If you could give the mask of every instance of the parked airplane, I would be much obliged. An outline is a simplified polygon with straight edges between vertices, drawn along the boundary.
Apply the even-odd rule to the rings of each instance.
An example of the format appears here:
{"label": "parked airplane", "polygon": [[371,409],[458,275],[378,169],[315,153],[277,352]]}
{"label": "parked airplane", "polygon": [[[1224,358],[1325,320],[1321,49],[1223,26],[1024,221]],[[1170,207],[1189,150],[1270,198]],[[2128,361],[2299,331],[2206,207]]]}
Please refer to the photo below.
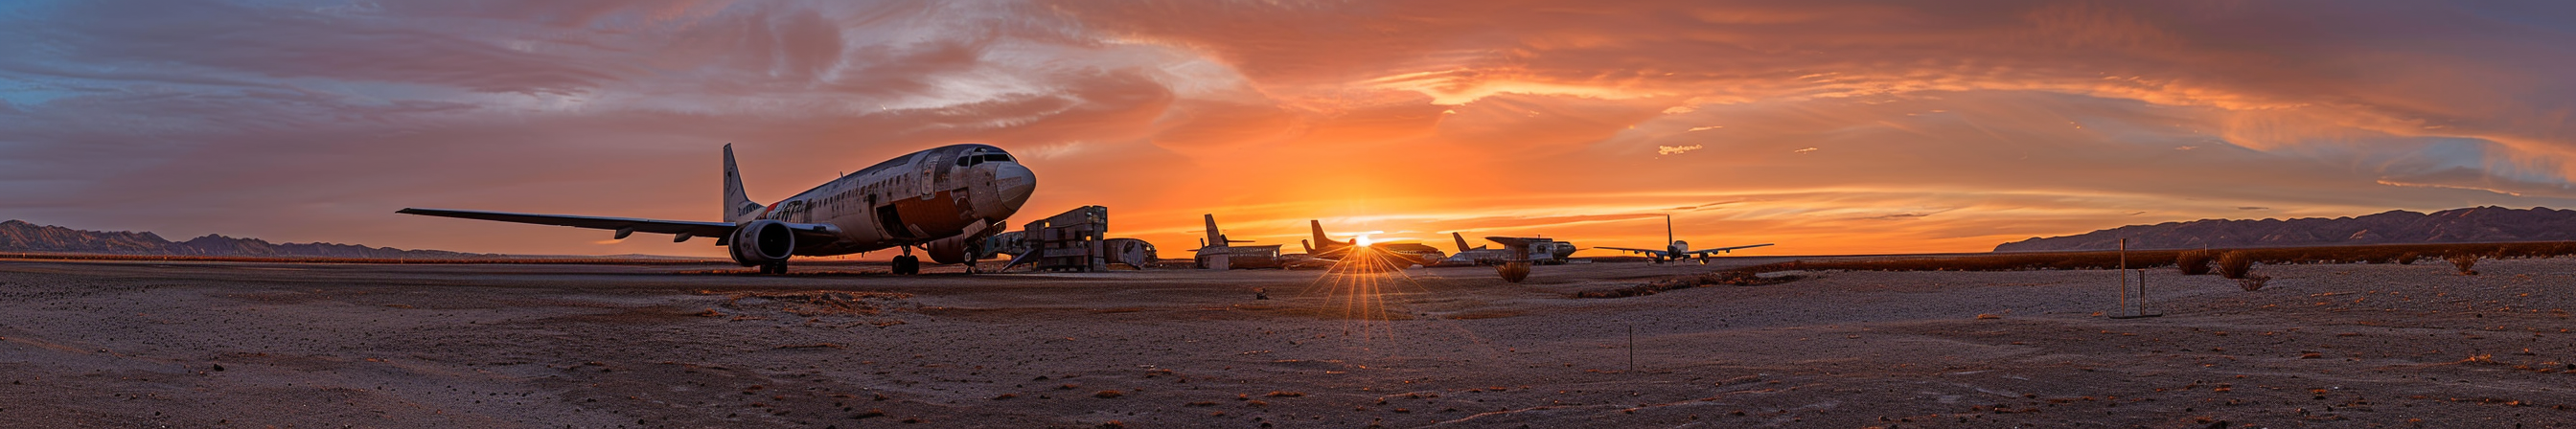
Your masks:
{"label": "parked airplane", "polygon": [[1603,249],[1609,249],[1648,255],[1654,263],[1694,258],[1698,259],[1701,264],[1705,265],[1709,256],[1715,253],[1726,253],[1732,250],[1774,245],[1769,243],[1752,245],[1691,250],[1686,242],[1673,239],[1671,217],[1667,213],[1666,220],[1669,245],[1664,249],[1646,249],[1611,247],[1599,247]]}
{"label": "parked airplane", "polygon": [[1393,258],[1393,264],[1400,268],[1416,265],[1430,266],[1438,263],[1447,255],[1433,247],[1415,243],[1391,242],[1374,242],[1364,246],[1357,245],[1358,238],[1350,240],[1335,240],[1329,239],[1317,220],[1310,220],[1312,243],[1301,240],[1301,244],[1308,254],[1320,258],[1340,260],[1346,257],[1357,248],[1364,247],[1376,250]]}
{"label": "parked airplane", "polygon": [[892,262],[896,274],[919,274],[921,261],[911,253],[919,246],[938,264],[972,263],[983,240],[1006,229],[1004,222],[1028,200],[1034,189],[1033,173],[1000,148],[976,143],[940,147],[895,157],[766,206],[752,202],[743,188],[730,144],[724,147],[723,222],[684,221],[436,209],[404,208],[397,213],[612,230],[618,240],[637,232],[674,234],[676,243],[702,236],[717,237],[716,245],[729,246],[732,258],[744,267],[759,266],[763,273],[784,274],[790,256],[824,256],[860,253],[900,246],[904,254]]}
{"label": "parked airplane", "polygon": [[1501,243],[1524,242],[1529,248],[1526,257],[1518,256],[1509,248],[1492,248],[1480,245],[1470,249],[1462,234],[1452,232],[1453,239],[1459,251],[1438,262],[1438,266],[1475,266],[1498,265],[1526,258],[1530,262],[1542,265],[1555,265],[1569,263],[1571,254],[1578,249],[1569,242],[1543,238],[1497,237],[1486,237],[1486,239]]}
{"label": "parked airplane", "polygon": [[1264,268],[1280,268],[1282,264],[1279,245],[1234,246],[1233,243],[1249,243],[1249,240],[1232,240],[1221,232],[1211,214],[1204,215],[1206,237],[1201,240],[1202,247],[1196,250],[1195,261],[1196,268],[1207,269]]}

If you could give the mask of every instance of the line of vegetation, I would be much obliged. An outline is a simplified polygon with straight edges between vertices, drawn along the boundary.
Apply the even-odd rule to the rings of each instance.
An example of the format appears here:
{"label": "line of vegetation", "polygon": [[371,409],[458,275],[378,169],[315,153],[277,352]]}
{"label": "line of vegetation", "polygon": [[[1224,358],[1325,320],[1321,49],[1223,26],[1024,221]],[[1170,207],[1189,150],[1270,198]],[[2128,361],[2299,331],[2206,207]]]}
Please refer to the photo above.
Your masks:
{"label": "line of vegetation", "polygon": [[[2262,289],[2272,277],[2252,272],[2257,264],[2384,263],[2410,264],[2428,256],[2451,262],[2461,275],[2475,275],[2474,264],[2481,259],[2536,258],[2576,255],[2576,241],[2553,242],[2412,244],[2232,249],[2140,250],[2126,251],[2125,266],[2132,269],[2175,267],[2186,275],[2218,274],[2237,283],[2248,292]],[[1730,269],[1695,275],[1679,276],[1633,286],[1571,293],[1572,298],[1618,298],[1651,295],[1667,291],[1714,285],[1747,286],[1769,285],[1798,280],[1800,275],[1764,276],[1760,274],[1781,271],[1996,271],[2120,269],[2124,262],[2120,251],[2086,251],[2082,252],[2043,252],[1861,259],[1800,260]]]}
{"label": "line of vegetation", "polygon": [[[2210,253],[2217,253],[2218,273],[2227,278],[2243,278],[2253,264],[2382,263],[2410,264],[2428,256],[2452,262],[2462,274],[2474,274],[2472,267],[2477,259],[2547,258],[2576,254],[2576,241],[2551,242],[2414,244],[2233,249],[2133,250],[2126,253],[2126,266],[2133,269],[2176,267],[2185,274],[2209,274]],[[2078,252],[1995,253],[1978,255],[1834,260],[1802,260],[1782,264],[1793,270],[1903,271],[1994,271],[2115,269],[2122,266],[2122,254],[2117,251],[2086,251]]]}

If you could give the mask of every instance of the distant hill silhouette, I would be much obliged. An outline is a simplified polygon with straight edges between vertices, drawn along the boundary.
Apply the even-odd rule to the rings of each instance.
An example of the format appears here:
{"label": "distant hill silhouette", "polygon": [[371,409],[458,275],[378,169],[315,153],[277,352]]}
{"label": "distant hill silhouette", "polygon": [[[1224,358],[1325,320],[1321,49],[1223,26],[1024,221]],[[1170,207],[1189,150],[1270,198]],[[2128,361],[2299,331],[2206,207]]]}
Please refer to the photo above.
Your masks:
{"label": "distant hill silhouette", "polygon": [[2554,241],[2576,240],[2576,210],[2555,210],[2547,208],[2517,209],[2490,206],[2447,210],[2428,214],[2398,210],[2357,217],[2244,220],[2210,219],[2149,225],[2133,225],[2070,236],[2031,239],[1997,245],[1995,252],[2109,250],[2117,248],[2119,238],[2128,238],[2130,249],[2180,249],[2435,243]]}
{"label": "distant hill silhouette", "polygon": [[88,231],[10,220],[0,223],[0,252],[45,252],[152,255],[231,256],[288,256],[383,259],[394,258],[437,258],[492,257],[500,255],[428,250],[413,250],[330,243],[274,243],[252,238],[235,238],[212,234],[180,242],[171,242],[149,232],[110,232]]}

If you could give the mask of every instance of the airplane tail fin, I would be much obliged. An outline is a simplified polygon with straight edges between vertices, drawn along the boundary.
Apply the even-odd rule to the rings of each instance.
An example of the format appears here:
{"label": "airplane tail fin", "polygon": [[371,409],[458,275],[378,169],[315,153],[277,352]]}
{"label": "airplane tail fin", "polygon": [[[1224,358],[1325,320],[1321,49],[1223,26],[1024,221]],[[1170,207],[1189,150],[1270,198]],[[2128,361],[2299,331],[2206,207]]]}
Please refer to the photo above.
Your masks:
{"label": "airplane tail fin", "polygon": [[1671,215],[1666,213],[1664,216],[1666,221],[1667,231],[1667,238],[1666,242],[1669,243],[1675,241],[1672,224]]}
{"label": "airplane tail fin", "polygon": [[1227,245],[1227,241],[1220,233],[1212,214],[1204,214],[1206,238],[1202,247]]}
{"label": "airplane tail fin", "polygon": [[1460,252],[1466,252],[1472,249],[1468,248],[1468,243],[1459,232],[1452,232],[1453,239],[1457,248]]}
{"label": "airplane tail fin", "polygon": [[723,148],[724,196],[723,220],[737,223],[757,218],[763,206],[751,200],[744,189],[735,160],[731,145],[727,144]]}
{"label": "airplane tail fin", "polygon": [[1310,227],[1314,242],[1319,244],[1326,243],[1332,243],[1333,241],[1326,237],[1325,233],[1321,227],[1319,220],[1310,220]]}
{"label": "airplane tail fin", "polygon": [[1301,247],[1305,253],[1312,254],[1314,253],[1314,249],[1311,245],[1307,240],[1300,240]]}

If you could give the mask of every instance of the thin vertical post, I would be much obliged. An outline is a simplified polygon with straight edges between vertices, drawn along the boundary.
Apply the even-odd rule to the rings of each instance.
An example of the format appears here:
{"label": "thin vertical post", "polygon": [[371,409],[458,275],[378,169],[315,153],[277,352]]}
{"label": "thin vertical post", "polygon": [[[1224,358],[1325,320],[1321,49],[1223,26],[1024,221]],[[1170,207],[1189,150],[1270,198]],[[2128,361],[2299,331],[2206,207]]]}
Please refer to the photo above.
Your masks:
{"label": "thin vertical post", "polygon": [[2127,239],[2122,238],[2118,240],[2119,260],[2119,278],[2120,276],[2118,305],[2117,312],[2122,313],[2130,313],[2128,275],[2128,270],[2126,262],[2126,245]]}
{"label": "thin vertical post", "polygon": [[2144,307],[2146,303],[2145,292],[2147,285],[2145,269],[2138,269],[2138,276],[2137,297],[2134,314],[2145,316]]}
{"label": "thin vertical post", "polygon": [[1635,334],[1633,323],[1627,326],[1628,340],[1628,372],[1634,372],[1636,367],[1635,361],[1636,359]]}

